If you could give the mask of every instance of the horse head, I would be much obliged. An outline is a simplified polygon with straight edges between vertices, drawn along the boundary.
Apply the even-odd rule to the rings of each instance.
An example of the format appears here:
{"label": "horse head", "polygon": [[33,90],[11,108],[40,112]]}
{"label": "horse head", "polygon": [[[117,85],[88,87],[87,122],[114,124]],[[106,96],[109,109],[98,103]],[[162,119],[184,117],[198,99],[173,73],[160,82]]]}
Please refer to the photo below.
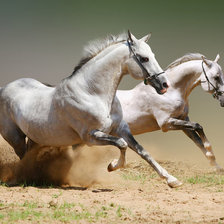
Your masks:
{"label": "horse head", "polygon": [[150,47],[146,42],[150,39],[151,35],[151,34],[145,36],[140,39],[137,39],[134,35],[129,32],[128,33],[128,38],[127,42],[130,52],[130,56],[125,63],[127,67],[129,74],[133,76],[136,79],[144,79],[146,85],[149,84],[153,86],[156,89],[157,93],[162,94],[166,92],[168,87],[168,82],[163,70],[162,70],[155,57],[155,56]]}
{"label": "horse head", "polygon": [[209,60],[203,57],[202,58],[202,72],[201,85],[204,90],[208,92],[213,94],[214,97],[220,101],[220,104],[223,108],[224,104],[224,76],[220,65],[217,63],[220,57],[218,53],[214,61]]}

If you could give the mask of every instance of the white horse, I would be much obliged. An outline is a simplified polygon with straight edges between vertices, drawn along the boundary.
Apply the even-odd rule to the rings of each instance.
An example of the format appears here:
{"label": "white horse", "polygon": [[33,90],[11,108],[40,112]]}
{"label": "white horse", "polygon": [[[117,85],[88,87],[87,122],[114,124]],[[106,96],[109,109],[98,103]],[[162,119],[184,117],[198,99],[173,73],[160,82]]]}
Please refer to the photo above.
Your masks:
{"label": "white horse", "polygon": [[[193,89],[200,84],[203,90],[212,94],[220,101],[221,106],[224,106],[224,78],[221,67],[216,63],[219,59],[219,54],[214,61],[208,60],[202,55],[197,53],[198,54],[187,54],[170,64],[167,69],[166,73],[170,86],[166,94],[159,96],[151,86],[146,86],[142,83],[141,83],[131,90],[125,91],[119,90],[116,95],[118,98],[121,104],[123,112],[123,118],[128,124],[133,135],[160,130],[160,129],[165,132],[172,130],[182,130],[187,136],[191,138],[209,160],[211,165],[215,167],[219,172],[221,169],[217,163],[213,152],[211,146],[204,133],[202,126],[195,122],[191,122],[188,116],[189,107],[188,98]],[[125,161],[120,161],[121,165],[125,163]]]}
{"label": "white horse", "polygon": [[[0,132],[7,142],[13,147],[21,159],[26,150],[35,147],[63,147],[71,145],[116,145],[122,152],[128,146],[141,156],[164,176],[171,187],[179,186],[181,183],[174,177],[170,175],[161,167],[151,157],[135,140],[131,134],[127,124],[122,118],[122,111],[119,105],[112,108],[112,105],[117,87],[123,75],[130,74],[137,79],[145,79],[145,84],[150,84],[161,94],[166,92],[168,85],[165,77],[161,68],[157,62],[151,49],[146,43],[150,36],[150,34],[138,40],[129,32],[128,36],[121,35],[116,38],[111,37],[102,42],[91,44],[85,51],[86,55],[75,69],[72,75],[64,79],[57,87],[48,87],[33,79],[20,79],[10,83],[4,87],[0,89]],[[113,163],[109,166],[111,170],[117,169],[121,165],[118,163]],[[26,137],[30,140],[26,143]]]}

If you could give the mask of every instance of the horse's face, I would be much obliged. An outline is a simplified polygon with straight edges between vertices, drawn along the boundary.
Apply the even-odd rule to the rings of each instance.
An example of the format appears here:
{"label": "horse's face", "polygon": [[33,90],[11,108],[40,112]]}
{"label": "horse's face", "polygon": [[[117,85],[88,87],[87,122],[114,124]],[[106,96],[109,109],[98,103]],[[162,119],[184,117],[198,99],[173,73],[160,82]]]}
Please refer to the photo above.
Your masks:
{"label": "horse's face", "polygon": [[130,56],[125,63],[125,66],[127,66],[128,73],[134,77],[136,79],[145,79],[145,84],[149,84],[151,85],[156,89],[157,93],[161,94],[165,93],[168,87],[168,82],[164,73],[160,66],[155,58],[155,56],[150,47],[146,42],[147,42],[151,35],[148,35],[138,40],[130,33],[129,34],[129,41],[130,45],[129,48],[130,52]]}
{"label": "horse's face", "polygon": [[[217,55],[215,60],[213,61],[208,60],[203,58],[205,74],[203,71],[201,77],[201,85],[204,90],[208,92],[213,94],[215,98],[217,98],[220,102],[220,104],[223,108],[224,104],[224,76],[221,68],[219,64],[217,63],[220,57]],[[206,78],[206,74],[208,78],[207,80]]]}

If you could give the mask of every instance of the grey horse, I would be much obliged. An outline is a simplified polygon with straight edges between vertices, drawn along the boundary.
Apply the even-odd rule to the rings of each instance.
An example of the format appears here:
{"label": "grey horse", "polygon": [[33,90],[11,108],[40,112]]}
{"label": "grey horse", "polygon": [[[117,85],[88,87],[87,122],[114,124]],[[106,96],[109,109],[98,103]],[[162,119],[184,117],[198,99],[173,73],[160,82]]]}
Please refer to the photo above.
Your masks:
{"label": "grey horse", "polygon": [[[85,144],[90,145],[116,145],[121,151],[125,150],[128,146],[155,168],[160,175],[166,179],[169,186],[174,187],[179,186],[181,183],[158,164],[136,141],[133,137],[126,122],[122,118],[122,111],[118,102],[116,107],[112,107],[117,87],[123,75],[130,74],[135,78],[145,80],[145,84],[151,84],[159,94],[165,93],[168,87],[167,81],[164,73],[156,60],[151,48],[146,43],[151,35],[148,35],[138,40],[129,31],[127,35],[120,35],[117,37],[110,37],[103,41],[99,41],[92,43],[86,48],[84,57],[74,71],[72,75],[64,79],[55,87],[49,87],[33,79],[26,78],[17,80],[0,89],[0,132],[5,140],[13,147],[21,159],[26,150],[35,147],[65,147],[71,145],[79,146]],[[121,165],[113,163],[108,166],[113,170]],[[26,144],[26,138],[30,140]]]}
{"label": "grey horse", "polygon": [[[166,70],[166,74],[169,81],[169,88],[166,94],[162,95],[156,94],[155,90],[150,86],[145,86],[144,83],[141,83],[131,90],[118,90],[116,95],[121,104],[123,112],[123,118],[128,124],[133,135],[160,130],[160,129],[164,132],[172,130],[182,130],[187,136],[193,140],[195,144],[199,147],[210,163],[218,171],[223,170],[217,163],[211,146],[203,130],[202,126],[195,122],[191,122],[188,115],[189,109],[188,97],[194,88],[200,85],[204,91],[209,93],[219,100],[221,106],[224,107],[224,76],[220,65],[217,63],[219,59],[219,55],[217,55],[214,61],[206,59],[202,54],[196,53],[190,53],[192,54],[187,54],[171,63]],[[126,161],[120,161],[121,167]],[[125,158],[122,154],[121,159]]]}

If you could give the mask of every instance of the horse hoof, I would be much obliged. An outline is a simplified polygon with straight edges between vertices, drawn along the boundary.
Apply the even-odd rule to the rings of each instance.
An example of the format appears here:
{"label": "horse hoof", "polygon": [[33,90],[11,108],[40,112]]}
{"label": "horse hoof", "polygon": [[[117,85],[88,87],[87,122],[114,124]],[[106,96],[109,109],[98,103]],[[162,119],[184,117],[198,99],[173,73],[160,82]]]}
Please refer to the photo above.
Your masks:
{"label": "horse hoof", "polygon": [[108,172],[112,172],[113,171],[113,167],[112,167],[111,163],[110,163],[107,168]]}
{"label": "horse hoof", "polygon": [[180,187],[180,186],[184,184],[178,180],[174,180],[176,181],[169,182],[168,185],[169,187],[174,188]]}
{"label": "horse hoof", "polygon": [[112,163],[110,163],[107,168],[107,171],[110,172],[114,171],[113,166],[110,164]]}
{"label": "horse hoof", "polygon": [[118,169],[123,168],[125,165],[125,161],[119,161],[118,159],[114,159],[108,166],[107,170],[110,171],[108,172],[114,171]]}
{"label": "horse hoof", "polygon": [[119,168],[118,165],[118,160],[116,159],[114,159],[108,166],[107,168],[108,172],[111,172]]}

